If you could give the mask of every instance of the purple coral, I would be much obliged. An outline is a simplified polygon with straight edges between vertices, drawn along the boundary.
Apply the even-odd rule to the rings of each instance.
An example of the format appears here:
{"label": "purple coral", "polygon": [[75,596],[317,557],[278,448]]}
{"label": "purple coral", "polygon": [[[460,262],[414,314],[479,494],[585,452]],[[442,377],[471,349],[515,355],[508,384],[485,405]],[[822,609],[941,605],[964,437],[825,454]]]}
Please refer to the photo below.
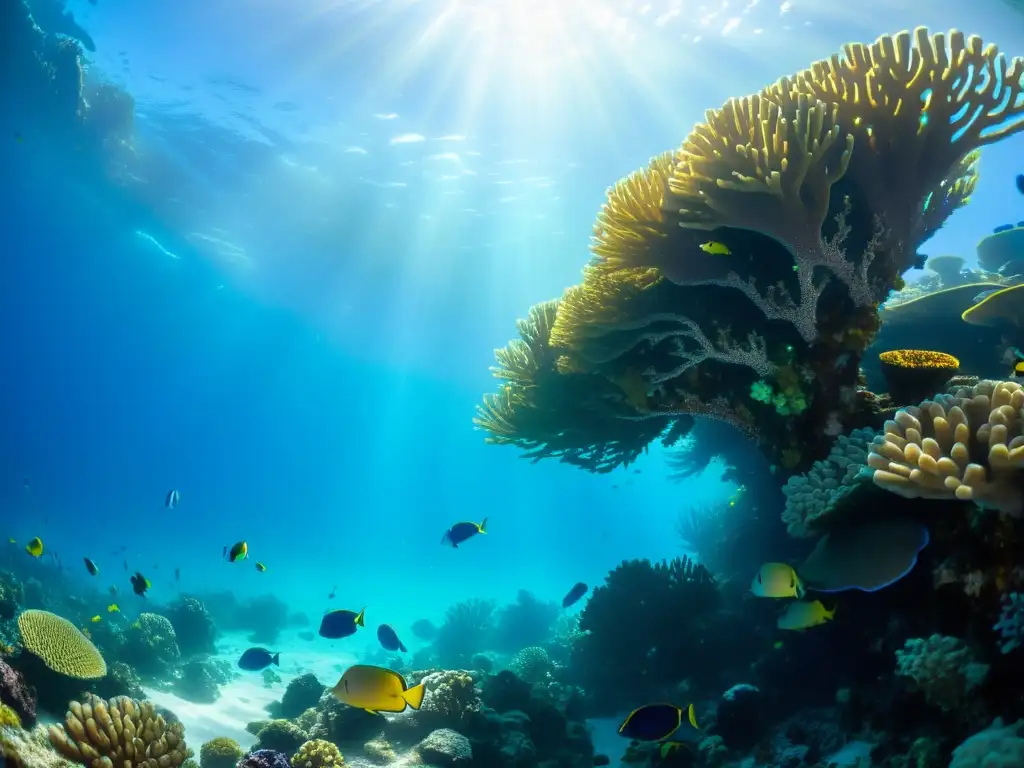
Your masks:
{"label": "purple coral", "polygon": [[249,753],[239,761],[237,768],[290,768],[290,763],[288,757],[284,754],[275,750],[265,749],[260,749]]}
{"label": "purple coral", "polygon": [[34,725],[36,718],[36,704],[34,694],[20,673],[0,659],[0,702],[10,707],[19,715],[23,724],[27,727]]}

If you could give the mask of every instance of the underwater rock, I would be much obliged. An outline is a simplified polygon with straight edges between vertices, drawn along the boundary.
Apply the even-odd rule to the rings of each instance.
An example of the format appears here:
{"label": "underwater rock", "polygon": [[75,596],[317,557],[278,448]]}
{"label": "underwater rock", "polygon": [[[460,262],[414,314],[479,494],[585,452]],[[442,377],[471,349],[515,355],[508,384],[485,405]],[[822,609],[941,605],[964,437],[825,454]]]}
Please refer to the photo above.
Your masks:
{"label": "underwater rock", "polygon": [[272,713],[279,718],[294,719],[312,707],[316,707],[325,691],[325,687],[313,673],[306,673],[290,681],[280,702]]}
{"label": "underwater rock", "polygon": [[34,694],[19,671],[0,660],[0,703],[7,705],[17,713],[25,727],[31,727],[36,721],[36,703]]}
{"label": "underwater rock", "polygon": [[178,646],[183,656],[202,655],[212,655],[215,651],[216,627],[203,603],[195,597],[183,597],[167,611],[166,616],[175,630]]}
{"label": "underwater rock", "polygon": [[441,766],[459,766],[471,763],[473,758],[472,747],[468,738],[453,730],[445,728],[433,731],[422,741],[416,747],[416,751],[425,762],[432,763]]}
{"label": "underwater rock", "polygon": [[758,687],[747,684],[738,684],[727,690],[722,696],[718,705],[715,730],[728,748],[749,749],[760,741],[765,731],[764,696]]}
{"label": "underwater rock", "polygon": [[481,699],[484,705],[500,713],[516,710],[524,711],[529,705],[531,693],[531,686],[520,678],[513,672],[507,670],[485,678],[481,686]]}

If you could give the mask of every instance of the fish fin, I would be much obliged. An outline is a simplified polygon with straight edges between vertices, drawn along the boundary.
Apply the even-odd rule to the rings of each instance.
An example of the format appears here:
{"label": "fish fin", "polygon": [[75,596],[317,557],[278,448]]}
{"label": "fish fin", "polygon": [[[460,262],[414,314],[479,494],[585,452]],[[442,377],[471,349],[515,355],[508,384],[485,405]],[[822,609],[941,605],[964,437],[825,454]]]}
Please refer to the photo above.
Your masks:
{"label": "fish fin", "polygon": [[482,534],[487,533],[486,529],[486,525],[488,520],[489,519],[485,517],[479,525],[478,528],[478,532]]}
{"label": "fish fin", "polygon": [[272,656],[271,660],[274,665],[280,666],[279,659],[280,653],[276,653]]}
{"label": "fish fin", "polygon": [[443,534],[441,541],[440,540],[441,545],[452,544],[451,540],[450,529]]}
{"label": "fish fin", "polygon": [[361,627],[365,627],[365,621],[364,617],[365,611],[365,606],[355,618],[354,621],[355,624]]}
{"label": "fish fin", "polygon": [[402,653],[407,653],[407,649],[400,641],[398,650]]}
{"label": "fish fin", "polygon": [[365,709],[366,712],[372,715],[376,715],[379,713],[375,710],[371,709]]}
{"label": "fish fin", "polygon": [[407,704],[415,710],[419,710],[423,701],[425,693],[425,687],[422,682],[404,691],[402,695]]}
{"label": "fish fin", "polygon": [[452,541],[450,541],[451,546],[456,549],[458,548],[458,544],[456,542]]}
{"label": "fish fin", "polygon": [[687,714],[688,720],[692,727],[699,730],[700,728],[696,721],[694,704],[690,703],[687,709]]}

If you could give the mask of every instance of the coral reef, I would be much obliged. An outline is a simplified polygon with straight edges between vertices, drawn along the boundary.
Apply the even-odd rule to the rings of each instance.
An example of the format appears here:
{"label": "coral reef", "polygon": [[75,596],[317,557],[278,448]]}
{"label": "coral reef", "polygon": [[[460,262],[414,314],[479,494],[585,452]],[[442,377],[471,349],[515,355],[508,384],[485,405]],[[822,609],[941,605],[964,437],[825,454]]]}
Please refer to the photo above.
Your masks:
{"label": "coral reef", "polygon": [[878,354],[891,399],[897,404],[910,404],[917,403],[934,395],[957,373],[961,362],[954,356],[940,352],[920,350],[892,350]]}
{"label": "coral reef", "polygon": [[124,696],[106,701],[91,695],[85,702],[71,702],[63,725],[52,726],[49,730],[49,741],[55,749],[70,760],[95,768],[112,763],[123,768],[177,768],[193,755],[184,742],[184,729],[180,723],[168,723],[149,701],[138,702]]}
{"label": "coral reef", "polygon": [[1024,595],[1018,592],[1010,592],[1003,595],[1000,616],[992,628],[1001,635],[1002,642],[999,648],[1003,654],[1010,653],[1024,644]]}
{"label": "coral reef", "polygon": [[295,724],[287,720],[281,719],[276,719],[263,724],[256,734],[257,738],[255,749],[266,750],[291,754],[295,752],[307,739],[307,734]]}
{"label": "coral reef", "polygon": [[911,638],[906,641],[903,649],[896,651],[897,675],[911,679],[928,703],[944,711],[952,711],[963,703],[970,692],[984,681],[989,671],[989,666],[978,661],[974,653],[957,638],[935,634],[927,638]]}
{"label": "coral reef", "polygon": [[15,616],[24,599],[24,590],[20,581],[11,573],[4,571],[0,571],[0,621],[10,620]]}
{"label": "coral reef", "polygon": [[83,679],[102,678],[107,672],[106,663],[96,648],[74,624],[54,614],[40,610],[26,610],[18,617],[18,625],[24,648],[42,661],[51,670],[68,677]]}
{"label": "coral reef", "polygon": [[457,766],[471,764],[473,757],[472,745],[467,737],[451,729],[446,728],[433,731],[416,746],[416,751],[425,763],[449,766]]}
{"label": "coral reef", "polygon": [[339,768],[345,763],[338,747],[330,742],[320,739],[313,739],[302,744],[297,752],[292,756],[291,761],[293,768]]}
{"label": "coral reef", "polygon": [[154,613],[145,612],[140,614],[125,633],[124,645],[121,651],[122,660],[134,667],[142,676],[161,677],[170,677],[181,656],[175,631],[170,621],[164,616]]}
{"label": "coral reef", "polygon": [[34,726],[36,719],[36,703],[34,694],[29,687],[20,672],[16,670],[0,659],[0,703],[9,707],[16,713],[21,723],[26,727]]}
{"label": "coral reef", "polygon": [[167,610],[166,616],[173,629],[176,642],[181,654],[186,657],[197,655],[207,655],[215,653],[216,628],[203,603],[195,597],[182,597]]}
{"label": "coral reef", "polygon": [[550,635],[550,631],[559,611],[558,605],[552,602],[542,601],[526,590],[519,590],[515,602],[503,606],[497,613],[493,639],[493,649],[508,652],[514,652],[526,647],[542,644]]}
{"label": "coral reef", "polygon": [[530,684],[548,681],[554,668],[548,653],[543,647],[531,646],[518,651],[510,662],[510,667],[519,677]]}
{"label": "coral reef", "polygon": [[444,667],[455,668],[467,665],[474,654],[487,645],[490,635],[493,630],[493,614],[496,604],[493,600],[470,599],[451,606],[447,609],[444,622],[439,629],[433,647],[440,663]]}
{"label": "coral reef", "polygon": [[290,681],[279,705],[274,708],[273,715],[277,717],[288,719],[296,718],[312,707],[316,706],[324,692],[325,688],[313,673],[307,673],[297,677]]}
{"label": "coral reef", "polygon": [[759,742],[764,735],[767,724],[765,697],[758,687],[748,684],[737,684],[724,692],[718,704],[715,727],[715,732],[722,740],[724,744],[731,748],[749,749]]}
{"label": "coral reef", "polygon": [[281,752],[267,749],[259,749],[251,752],[242,758],[238,764],[238,768],[291,768],[289,757]]}
{"label": "coral reef", "polygon": [[40,725],[31,730],[7,727],[0,727],[0,764],[8,768],[76,768],[76,764],[66,759],[53,750],[49,742],[47,729]]}
{"label": "coral reef", "polygon": [[235,740],[225,737],[218,737],[203,744],[200,749],[200,768],[235,768],[236,764],[243,754],[241,747]]}
{"label": "coral reef", "polygon": [[1024,764],[1024,720],[1008,726],[1003,724],[1002,720],[997,718],[990,727],[969,737],[953,751],[953,757],[948,768],[1015,768]]}

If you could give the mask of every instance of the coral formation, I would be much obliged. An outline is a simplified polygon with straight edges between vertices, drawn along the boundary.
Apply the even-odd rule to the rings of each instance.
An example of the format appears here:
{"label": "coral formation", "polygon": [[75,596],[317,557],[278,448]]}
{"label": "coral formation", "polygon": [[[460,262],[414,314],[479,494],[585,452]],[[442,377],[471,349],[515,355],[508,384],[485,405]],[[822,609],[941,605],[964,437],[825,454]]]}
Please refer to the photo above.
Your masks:
{"label": "coral formation", "polygon": [[549,636],[551,628],[560,611],[557,604],[540,600],[533,594],[525,590],[519,590],[515,601],[502,607],[497,613],[497,621],[494,629],[493,646],[496,650],[514,652],[526,647],[542,644]]}
{"label": "coral formation", "polygon": [[324,687],[313,673],[306,673],[291,680],[287,686],[279,707],[274,714],[278,717],[289,719],[297,717],[312,707],[316,706],[324,692]]}
{"label": "coral formation", "polygon": [[106,664],[100,653],[87,637],[73,624],[65,619],[43,610],[26,610],[18,618],[18,626],[24,647],[54,671],[68,677],[83,679],[101,678],[107,674]]}
{"label": "coral formation", "polygon": [[177,768],[193,755],[184,742],[184,728],[179,722],[169,723],[158,713],[151,702],[119,697],[106,701],[92,695],[85,702],[71,702],[63,724],[49,728],[49,741],[56,750],[69,759],[91,768],[108,768],[111,764],[124,768]]}
{"label": "coral formation", "polygon": [[225,737],[218,737],[203,744],[200,749],[200,768],[233,768],[244,753],[236,740]]}
{"label": "coral formation", "polygon": [[252,751],[241,759],[238,764],[238,768],[291,768],[290,762],[288,756],[281,752],[267,749],[258,749]]}
{"label": "coral formation", "polygon": [[313,739],[302,744],[296,753],[292,756],[291,761],[293,768],[338,768],[344,764],[343,756],[335,744],[321,739]]}
{"label": "coral formation", "polygon": [[416,750],[425,763],[452,766],[466,765],[472,762],[473,754],[471,743],[467,737],[451,729],[446,728],[433,731],[417,745]]}
{"label": "coral formation", "polygon": [[895,403],[902,404],[918,403],[940,391],[949,379],[957,373],[961,362],[953,356],[940,352],[920,350],[892,350],[878,354],[890,397]]}
{"label": "coral formation", "polygon": [[18,713],[10,707],[4,704],[0,704],[0,728],[7,727],[22,728],[22,721]]}
{"label": "coral formation", "polygon": [[23,725],[29,728],[36,723],[36,704],[35,697],[21,673],[0,659],[0,703],[9,707],[15,712]]}
{"label": "coral formation", "polygon": [[548,653],[543,647],[531,646],[518,651],[510,662],[510,667],[520,678],[529,683],[539,683],[548,680],[553,669],[553,665]]}
{"label": "coral formation", "polygon": [[992,628],[1001,636],[1002,642],[999,648],[1004,655],[1015,650],[1024,643],[1024,595],[1018,592],[1011,592],[1003,595],[1000,617]]}
{"label": "coral formation", "polygon": [[1001,719],[997,718],[990,727],[969,737],[954,750],[949,768],[1016,768],[1024,764],[1024,721],[1019,721],[1012,725],[1006,726]]}
{"label": "coral formation", "polygon": [[215,652],[216,628],[203,603],[197,597],[183,597],[168,609],[166,616],[172,626],[177,646],[183,656],[208,655]]}
{"label": "coral formation", "polygon": [[421,680],[425,689],[424,699],[419,712],[419,719],[429,722],[442,722],[456,726],[463,722],[470,714],[480,709],[480,703],[472,676],[468,672],[461,670],[444,670],[426,674]]}
{"label": "coral formation", "polygon": [[7,768],[76,768],[76,764],[66,759],[52,749],[48,739],[47,729],[40,725],[31,730],[7,727],[0,727],[0,764]]}
{"label": "coral formation", "polygon": [[935,399],[901,409],[885,425],[884,434],[875,438],[871,445],[868,460],[875,485],[908,498],[944,498],[970,501],[1014,515],[1024,513],[1024,491],[1021,480],[1024,475],[1024,389],[1016,382],[982,381],[973,387],[960,389],[951,395],[937,395]]}
{"label": "coral formation", "polygon": [[976,656],[960,639],[936,634],[926,638],[911,638],[906,641],[904,647],[896,652],[897,674],[912,680],[917,690],[921,691],[928,703],[944,711],[952,711],[961,705],[971,691],[985,680],[989,670],[988,665],[978,661]]}
{"label": "coral formation", "polygon": [[145,612],[140,614],[126,632],[122,658],[144,675],[159,676],[168,676],[180,659],[180,652],[175,631],[170,621],[160,614]]}
{"label": "coral formation", "polygon": [[306,740],[307,734],[295,724],[287,720],[277,719],[265,723],[257,732],[256,749],[268,750],[290,754],[294,753]]}

